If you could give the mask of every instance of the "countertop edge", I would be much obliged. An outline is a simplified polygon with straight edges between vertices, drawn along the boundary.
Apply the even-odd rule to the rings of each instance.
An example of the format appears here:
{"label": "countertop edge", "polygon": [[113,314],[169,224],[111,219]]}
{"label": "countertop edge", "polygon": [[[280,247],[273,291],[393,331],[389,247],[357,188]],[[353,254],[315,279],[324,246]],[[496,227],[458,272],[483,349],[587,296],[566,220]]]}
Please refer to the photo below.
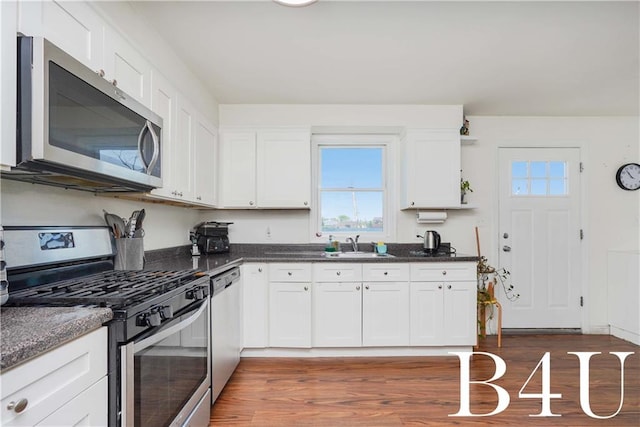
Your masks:
{"label": "countertop edge", "polygon": [[0,327],[1,349],[0,368],[2,372],[24,363],[38,356],[54,349],[99,328],[106,322],[114,318],[111,310],[107,308],[48,307],[2,307],[0,312],[2,323]]}

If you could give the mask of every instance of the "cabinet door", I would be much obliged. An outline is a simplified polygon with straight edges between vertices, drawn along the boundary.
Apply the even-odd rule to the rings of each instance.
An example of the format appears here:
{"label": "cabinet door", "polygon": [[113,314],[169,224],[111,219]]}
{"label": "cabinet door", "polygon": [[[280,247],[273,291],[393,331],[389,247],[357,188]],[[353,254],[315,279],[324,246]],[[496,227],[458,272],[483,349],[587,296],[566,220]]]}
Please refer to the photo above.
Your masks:
{"label": "cabinet door", "polygon": [[313,292],[313,347],[360,347],[362,343],[361,336],[361,313],[362,307],[361,288],[362,284],[358,282],[328,282],[323,283],[314,283]]}
{"label": "cabinet door", "polygon": [[153,74],[152,95],[152,110],[163,119],[162,138],[162,150],[161,154],[163,187],[151,191],[151,194],[163,197],[175,198],[176,188],[175,178],[173,174],[177,172],[174,169],[172,164],[175,160],[173,154],[175,139],[175,123],[177,99],[177,91],[163,76],[156,72]]}
{"label": "cabinet door", "polygon": [[16,104],[17,72],[16,68],[17,48],[16,40],[17,24],[17,2],[5,2],[0,2],[0,141],[6,141],[0,144],[0,168],[5,167],[16,166],[16,144],[9,142],[16,141]]}
{"label": "cabinet door", "polygon": [[108,420],[108,412],[107,403],[108,399],[107,386],[107,377],[103,377],[102,379],[40,422],[35,426],[76,426],[80,425],[95,426],[107,426]]}
{"label": "cabinet door", "polygon": [[[0,390],[2,394],[0,404],[0,417],[3,426],[15,426],[34,425],[52,414],[107,374],[107,328],[103,327],[97,330],[45,353],[25,363],[3,372],[0,376]],[[29,402],[25,410],[19,413],[9,409],[9,402],[17,402],[25,398]]]}
{"label": "cabinet door", "polygon": [[247,208],[252,208],[256,207],[256,137],[254,132],[246,132],[225,131],[222,135],[222,167],[223,171],[222,190],[223,205],[226,207]]}
{"label": "cabinet door", "polygon": [[409,346],[409,282],[386,282],[375,283],[365,282],[363,293],[362,322],[362,346]]}
{"label": "cabinet door", "polygon": [[196,122],[194,148],[195,155],[194,164],[194,187],[195,203],[202,204],[208,206],[215,206],[217,202],[217,181],[216,177],[217,165],[217,132],[215,128],[200,117]]}
{"label": "cabinet door", "polygon": [[444,329],[444,308],[443,303],[444,287],[441,282],[412,282],[410,285],[410,346],[417,346],[443,345]]}
{"label": "cabinet door", "polygon": [[311,348],[311,292],[310,283],[280,282],[270,282],[269,287],[269,343],[271,347]]}
{"label": "cabinet door", "polygon": [[435,208],[456,207],[460,205],[460,144],[458,132],[454,130],[413,130],[409,129],[403,143],[403,158],[402,197],[401,208]]}
{"label": "cabinet door", "polygon": [[259,131],[257,139],[257,184],[258,206],[262,208],[309,208],[311,196],[311,147],[309,131]]}
{"label": "cabinet door", "polygon": [[268,346],[268,291],[267,264],[242,264],[241,269],[242,290],[243,332],[243,346],[249,348],[264,348]]}
{"label": "cabinet door", "polygon": [[176,126],[176,136],[173,142],[172,159],[172,171],[171,175],[176,187],[176,193],[173,197],[186,200],[192,200],[194,194],[193,171],[194,151],[193,153],[194,135],[194,110],[188,101],[182,97],[179,97],[177,105]]}
{"label": "cabinet door", "polygon": [[88,67],[97,72],[104,68],[103,61],[103,33],[105,25],[99,15],[85,2],[40,1],[36,2],[28,1],[22,1],[17,3],[19,8],[19,17],[18,26],[21,33],[33,36],[41,35]]}
{"label": "cabinet door", "polygon": [[446,340],[446,345],[476,345],[477,318],[477,312],[476,305],[477,297],[476,282],[444,282],[444,336]]}
{"label": "cabinet door", "polygon": [[109,27],[105,27],[104,50],[104,64],[105,78],[112,82],[126,93],[148,107],[151,107],[151,66],[141,54],[130,45],[126,39]]}

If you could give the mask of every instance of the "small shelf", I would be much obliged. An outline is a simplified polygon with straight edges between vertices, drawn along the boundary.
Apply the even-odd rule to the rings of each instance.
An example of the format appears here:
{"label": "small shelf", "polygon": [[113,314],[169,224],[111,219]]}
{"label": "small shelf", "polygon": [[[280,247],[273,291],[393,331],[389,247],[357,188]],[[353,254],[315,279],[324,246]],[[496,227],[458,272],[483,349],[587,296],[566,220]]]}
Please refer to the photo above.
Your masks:
{"label": "small shelf", "polygon": [[474,144],[478,140],[476,137],[468,135],[460,135],[460,141],[462,145],[469,145]]}

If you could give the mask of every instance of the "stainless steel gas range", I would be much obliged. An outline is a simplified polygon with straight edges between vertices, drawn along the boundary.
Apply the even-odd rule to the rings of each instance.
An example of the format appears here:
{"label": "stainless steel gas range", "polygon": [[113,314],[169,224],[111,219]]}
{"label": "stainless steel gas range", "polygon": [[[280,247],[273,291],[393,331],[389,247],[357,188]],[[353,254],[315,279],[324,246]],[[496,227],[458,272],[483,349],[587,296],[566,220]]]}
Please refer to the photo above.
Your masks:
{"label": "stainless steel gas range", "polygon": [[114,243],[108,227],[16,227],[4,226],[5,252],[9,285],[9,299],[6,304],[14,306],[42,305],[55,306],[109,307],[113,312],[113,319],[108,324],[109,426],[161,426],[208,425],[211,399],[210,322],[210,276],[194,271],[113,271]]}

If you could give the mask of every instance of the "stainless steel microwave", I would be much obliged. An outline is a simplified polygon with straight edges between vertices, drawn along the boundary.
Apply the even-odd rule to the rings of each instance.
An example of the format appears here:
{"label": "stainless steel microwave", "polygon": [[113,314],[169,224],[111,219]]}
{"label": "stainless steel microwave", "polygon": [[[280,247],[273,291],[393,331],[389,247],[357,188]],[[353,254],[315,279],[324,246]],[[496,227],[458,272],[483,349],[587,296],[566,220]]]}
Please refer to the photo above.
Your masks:
{"label": "stainless steel microwave", "polygon": [[45,39],[36,37],[18,37],[17,139],[16,166],[2,176],[6,178],[98,192],[145,191],[162,186],[162,118],[108,81]]}

